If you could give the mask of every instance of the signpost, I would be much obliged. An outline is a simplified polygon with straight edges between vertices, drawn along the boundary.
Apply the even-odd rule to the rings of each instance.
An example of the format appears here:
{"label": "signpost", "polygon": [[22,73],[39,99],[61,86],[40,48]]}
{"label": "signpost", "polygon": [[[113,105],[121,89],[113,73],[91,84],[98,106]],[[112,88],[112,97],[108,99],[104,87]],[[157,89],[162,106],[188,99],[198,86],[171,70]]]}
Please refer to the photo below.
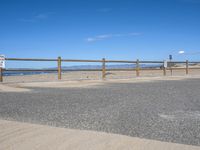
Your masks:
{"label": "signpost", "polygon": [[4,70],[5,66],[5,56],[4,55],[0,55],[0,68],[3,68]]}
{"label": "signpost", "polygon": [[172,59],[172,55],[169,55],[169,59],[171,62]]}
{"label": "signpost", "polygon": [[4,55],[0,55],[0,82],[3,82],[3,70],[5,67],[5,56]]}
{"label": "signpost", "polygon": [[163,67],[163,75],[166,76],[166,72],[167,64],[168,63],[167,60],[164,60]]}
{"label": "signpost", "polygon": [[164,68],[167,68],[168,64],[168,61],[166,60],[164,60]]}

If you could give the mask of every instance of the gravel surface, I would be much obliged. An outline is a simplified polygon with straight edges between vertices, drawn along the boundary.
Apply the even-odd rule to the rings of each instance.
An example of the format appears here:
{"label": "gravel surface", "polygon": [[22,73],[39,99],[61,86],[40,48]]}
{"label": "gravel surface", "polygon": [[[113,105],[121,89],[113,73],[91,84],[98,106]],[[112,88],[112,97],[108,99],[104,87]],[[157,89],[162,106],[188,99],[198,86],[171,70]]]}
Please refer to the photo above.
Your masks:
{"label": "gravel surface", "polygon": [[0,119],[4,119],[35,123],[69,128],[101,131],[115,133],[136,137],[179,143],[195,145],[200,145],[200,79],[187,79],[189,80],[169,81],[161,81],[141,83],[111,83],[104,85],[99,85],[95,87],[81,88],[32,88],[31,92],[14,93],[14,92],[5,93],[0,93]]}

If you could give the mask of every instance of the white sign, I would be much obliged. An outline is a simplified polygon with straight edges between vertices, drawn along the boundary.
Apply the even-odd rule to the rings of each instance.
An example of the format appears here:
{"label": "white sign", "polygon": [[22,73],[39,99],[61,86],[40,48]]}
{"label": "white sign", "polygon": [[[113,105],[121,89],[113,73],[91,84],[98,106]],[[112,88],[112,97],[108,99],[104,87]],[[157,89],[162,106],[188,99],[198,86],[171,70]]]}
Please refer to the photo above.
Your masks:
{"label": "white sign", "polygon": [[0,68],[5,68],[5,56],[4,55],[0,55]]}
{"label": "white sign", "polygon": [[166,59],[164,62],[164,68],[167,68],[168,64]]}

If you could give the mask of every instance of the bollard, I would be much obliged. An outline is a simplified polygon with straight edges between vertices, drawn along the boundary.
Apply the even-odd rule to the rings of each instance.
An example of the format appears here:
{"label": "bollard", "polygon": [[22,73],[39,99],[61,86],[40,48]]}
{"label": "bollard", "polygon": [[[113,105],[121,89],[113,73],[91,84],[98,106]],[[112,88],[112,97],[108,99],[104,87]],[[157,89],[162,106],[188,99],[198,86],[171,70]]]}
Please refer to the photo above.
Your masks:
{"label": "bollard", "polygon": [[136,75],[138,78],[140,74],[139,69],[140,69],[139,66],[139,59],[137,59],[136,62]]}
{"label": "bollard", "polygon": [[106,76],[106,69],[105,58],[103,58],[102,61],[102,79],[105,80]]}
{"label": "bollard", "polygon": [[189,72],[189,63],[187,59],[186,61],[186,74],[190,73]]}
{"label": "bollard", "polygon": [[61,57],[58,57],[57,63],[58,67],[58,79],[61,80],[61,71],[62,73],[61,64]]}

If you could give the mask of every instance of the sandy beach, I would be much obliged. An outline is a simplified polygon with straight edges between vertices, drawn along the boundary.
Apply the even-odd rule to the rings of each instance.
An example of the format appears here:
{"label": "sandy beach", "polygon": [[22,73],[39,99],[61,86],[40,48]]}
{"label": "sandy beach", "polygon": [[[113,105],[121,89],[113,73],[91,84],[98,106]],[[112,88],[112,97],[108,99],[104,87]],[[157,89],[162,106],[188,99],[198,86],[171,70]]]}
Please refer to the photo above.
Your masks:
{"label": "sandy beach", "polygon": [[[18,82],[35,82],[54,81],[58,81],[57,77],[57,73],[51,73],[47,74],[33,75],[11,76],[4,76],[4,81],[5,83]],[[100,71],[74,71],[72,72],[66,72],[62,73],[62,81],[79,80],[101,80],[102,78],[102,72]],[[132,79],[136,78],[136,72],[134,71],[107,71],[106,74],[106,79]],[[194,69],[189,69],[189,74],[187,75],[185,69],[181,70],[173,70],[172,73],[173,76],[197,76],[200,75],[200,69],[196,69],[192,68]],[[163,70],[141,70],[140,73],[140,77],[163,77]],[[166,76],[171,76],[171,71],[167,69]]]}

